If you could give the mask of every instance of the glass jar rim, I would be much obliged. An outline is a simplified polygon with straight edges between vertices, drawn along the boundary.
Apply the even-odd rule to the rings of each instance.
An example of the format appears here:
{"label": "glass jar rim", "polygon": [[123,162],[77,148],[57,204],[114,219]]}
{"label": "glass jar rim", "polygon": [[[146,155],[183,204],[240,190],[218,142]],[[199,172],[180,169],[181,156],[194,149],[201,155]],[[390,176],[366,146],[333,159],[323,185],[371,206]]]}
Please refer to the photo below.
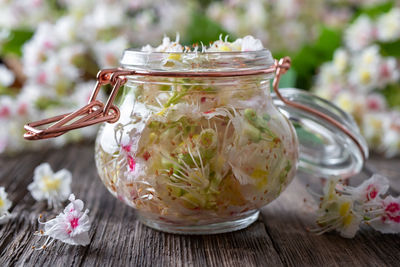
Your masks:
{"label": "glass jar rim", "polygon": [[132,70],[166,72],[219,72],[242,71],[266,69],[274,64],[274,60],[271,53],[268,49],[264,49],[255,51],[200,52],[151,52],[139,50],[140,49],[131,48],[124,51],[120,61],[121,66],[125,69]]}

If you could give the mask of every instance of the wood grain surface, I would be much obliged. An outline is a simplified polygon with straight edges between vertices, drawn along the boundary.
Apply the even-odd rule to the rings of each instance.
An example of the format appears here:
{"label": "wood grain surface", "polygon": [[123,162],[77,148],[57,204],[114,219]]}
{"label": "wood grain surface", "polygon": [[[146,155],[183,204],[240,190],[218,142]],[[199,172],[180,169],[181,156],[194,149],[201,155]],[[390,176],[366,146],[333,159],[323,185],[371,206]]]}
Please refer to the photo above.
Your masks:
{"label": "wood grain surface", "polygon": [[[17,216],[10,222],[0,227],[0,266],[203,266],[396,266],[400,265],[400,235],[384,235],[365,227],[352,239],[344,239],[334,233],[318,236],[306,230],[313,227],[315,204],[312,198],[306,194],[305,183],[296,178],[286,191],[275,201],[262,210],[259,220],[246,229],[231,233],[214,235],[192,236],[176,235],[159,232],[146,227],[138,222],[132,209],[115,199],[105,188],[98,177],[95,166],[92,144],[75,144],[59,150],[50,149],[37,152],[28,152],[12,157],[0,157],[0,185],[5,187],[13,204],[11,211]],[[31,247],[38,241],[33,232],[38,229],[37,217],[44,213],[44,219],[54,217],[55,213],[47,210],[45,202],[35,202],[26,187],[31,181],[34,168],[42,162],[49,162],[54,171],[65,167],[73,173],[72,189],[78,198],[82,199],[90,210],[92,225],[90,232],[91,242],[88,247],[72,246],[57,242],[45,251],[33,251]],[[360,180],[369,176],[371,172],[380,172],[388,176],[396,183],[400,183],[400,159],[385,160],[375,155],[368,162],[364,171],[353,180]]]}

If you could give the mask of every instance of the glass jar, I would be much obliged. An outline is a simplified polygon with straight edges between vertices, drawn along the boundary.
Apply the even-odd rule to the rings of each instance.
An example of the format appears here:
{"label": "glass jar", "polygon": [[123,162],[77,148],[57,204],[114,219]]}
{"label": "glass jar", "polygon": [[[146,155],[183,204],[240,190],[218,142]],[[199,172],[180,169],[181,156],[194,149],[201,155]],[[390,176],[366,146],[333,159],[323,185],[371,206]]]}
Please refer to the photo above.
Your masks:
{"label": "glass jar", "polygon": [[[125,50],[121,61],[122,69],[106,71],[99,77],[99,83],[86,109],[76,112],[73,117],[84,114],[88,117],[79,119],[77,128],[101,121],[100,113],[110,122],[102,125],[95,144],[95,159],[100,178],[111,193],[126,204],[135,208],[142,223],[159,230],[173,233],[206,234],[228,232],[244,228],[257,219],[260,208],[277,198],[292,180],[296,172],[299,160],[299,139],[301,152],[300,169],[316,176],[337,175],[347,176],[360,170],[367,151],[365,144],[353,121],[333,105],[314,96],[294,90],[285,91],[285,99],[293,97],[302,104],[288,105],[276,89],[284,62],[273,61],[270,51],[206,53],[179,53],[143,52],[135,50]],[[63,131],[57,132],[57,126],[69,131],[75,127],[64,124],[71,119],[71,113],[54,119],[59,122],[49,128],[47,133],[33,128],[41,123],[28,125],[29,134],[37,139],[61,135]],[[115,85],[109,100],[105,106],[95,101],[98,90],[104,79]],[[118,110],[112,103],[121,83],[125,83]],[[278,79],[274,82],[275,102],[271,96],[270,89],[271,81],[276,74]],[[312,110],[303,106],[313,106]],[[296,130],[300,133],[298,139]]]}

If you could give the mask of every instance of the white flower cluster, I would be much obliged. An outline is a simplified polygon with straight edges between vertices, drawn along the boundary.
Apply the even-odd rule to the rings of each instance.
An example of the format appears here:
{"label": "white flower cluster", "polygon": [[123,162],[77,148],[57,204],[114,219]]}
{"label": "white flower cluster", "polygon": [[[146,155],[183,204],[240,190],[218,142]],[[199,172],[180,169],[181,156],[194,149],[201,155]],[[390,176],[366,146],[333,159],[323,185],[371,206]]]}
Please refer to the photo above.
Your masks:
{"label": "white flower cluster", "polygon": [[354,11],[354,7],[372,6],[386,1],[384,0],[333,0],[329,1],[303,0],[282,0],[276,1],[254,0],[246,0],[242,1],[234,0],[226,0],[222,1],[215,1],[207,8],[207,15],[214,20],[220,23],[228,32],[233,33],[238,36],[243,36],[249,34],[256,36],[273,51],[296,51],[303,45],[312,41],[317,37],[320,23],[333,27],[343,27],[350,19]]}
{"label": "white flower cluster", "polygon": [[392,8],[390,11],[380,16],[375,20],[370,19],[367,15],[362,15],[356,19],[356,20],[345,32],[345,43],[348,48],[354,51],[360,50],[368,46],[375,41],[388,42],[395,41],[400,39],[400,8]]}
{"label": "white flower cluster", "polygon": [[[256,51],[264,49],[262,42],[250,35],[248,35],[242,38],[238,38],[233,42],[229,42],[228,39],[229,36],[225,36],[224,41],[222,33],[219,37],[219,40],[211,43],[209,47],[202,45],[201,52],[232,52],[239,51],[243,52],[250,51]],[[184,46],[179,42],[180,38],[178,33],[175,41],[171,41],[169,37],[165,36],[164,37],[161,44],[157,47],[153,47],[149,45],[144,46],[141,51],[152,52],[164,52],[171,53],[178,52],[176,53],[189,52],[198,52],[199,48],[196,44],[192,51],[190,47]]]}
{"label": "white flower cluster", "polygon": [[389,188],[389,184],[388,179],[380,175],[376,174],[369,179],[365,181],[357,187],[353,187],[342,184],[336,179],[330,179],[324,189],[324,195],[320,198],[321,200],[316,221],[319,227],[311,231],[321,234],[333,230],[339,231],[340,235],[346,238],[353,238],[359,229],[362,222],[383,233],[400,233],[400,197],[395,198],[389,195],[384,198]]}
{"label": "white flower cluster", "polygon": [[314,90],[320,96],[334,102],[346,111],[352,114],[359,125],[364,136],[372,149],[384,153],[388,158],[400,154],[400,112],[390,108],[382,92],[385,88],[398,84],[400,80],[400,72],[398,59],[394,57],[384,57],[380,55],[380,47],[373,42],[378,41],[382,42],[400,40],[400,9],[394,8],[389,12],[380,16],[374,28],[370,19],[361,15],[345,32],[345,42],[346,46],[335,51],[332,61],[322,65],[318,74]]}
{"label": "white flower cluster", "polygon": [[306,21],[302,19],[303,15],[310,13],[309,19],[314,20],[318,10],[321,8],[321,1],[316,1],[312,7],[309,2],[303,3],[304,1],[293,0],[275,1],[254,0],[238,1],[225,0],[213,2],[207,9],[207,13],[209,17],[219,22],[226,30],[239,36],[243,36],[247,34],[251,34],[261,39],[273,52],[277,49],[287,49],[292,51],[297,49],[309,39],[309,37],[314,35]]}
{"label": "white flower cluster", "polygon": [[[0,122],[4,130],[0,134],[0,153],[7,151],[16,151],[33,146],[38,147],[44,144],[40,142],[23,141],[23,125],[27,122],[76,110],[86,104],[94,87],[94,81],[97,71],[102,68],[117,67],[123,50],[131,45],[140,45],[159,38],[172,29],[176,31],[183,30],[189,21],[191,5],[183,4],[181,0],[158,1],[135,1],[93,0],[87,1],[69,0],[47,1],[7,0],[0,2],[0,51],[5,40],[12,37],[11,31],[23,27],[33,27],[35,31],[33,37],[24,44],[19,64],[23,66],[21,76],[25,79],[20,80],[4,65],[0,65]],[[92,138],[96,132],[95,128],[91,127],[63,135],[56,139],[41,142],[50,142],[54,145],[62,145],[67,142],[87,138]],[[9,93],[4,94],[2,88],[7,88]],[[56,2],[52,6],[49,2]],[[57,11],[53,6],[58,6]]]}

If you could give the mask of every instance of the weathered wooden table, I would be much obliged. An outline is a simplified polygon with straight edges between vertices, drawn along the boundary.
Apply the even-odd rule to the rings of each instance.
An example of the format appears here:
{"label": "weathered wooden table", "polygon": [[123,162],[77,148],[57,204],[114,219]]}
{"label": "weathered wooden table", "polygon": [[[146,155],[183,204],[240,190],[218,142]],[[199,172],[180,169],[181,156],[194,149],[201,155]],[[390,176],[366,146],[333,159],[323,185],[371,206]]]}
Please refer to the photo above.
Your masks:
{"label": "weathered wooden table", "polygon": [[[137,221],[133,209],[123,204],[109,194],[97,176],[93,154],[93,144],[76,144],[63,149],[24,153],[14,157],[0,158],[0,186],[5,186],[13,203],[12,212],[18,215],[13,221],[0,227],[0,266],[182,266],[279,266],[283,265],[298,266],[314,265],[323,266],[382,266],[387,265],[400,266],[400,235],[383,235],[368,228],[363,228],[354,239],[344,239],[333,233],[319,236],[305,230],[313,225],[313,208],[315,204],[305,192],[305,186],[297,180],[274,202],[262,210],[262,217],[247,229],[227,234],[196,236],[186,236],[163,233],[148,228]],[[38,239],[32,234],[38,227],[37,218],[46,208],[46,204],[35,202],[27,190],[27,186],[31,181],[34,168],[42,162],[49,162],[55,171],[65,167],[73,173],[72,189],[76,196],[82,199],[90,210],[92,225],[90,232],[91,242],[88,247],[76,247],[57,242],[45,251],[33,251],[31,247]],[[400,179],[400,159],[384,160],[376,156],[368,161],[367,168],[358,178],[368,176],[370,171],[378,171],[390,177]]]}

